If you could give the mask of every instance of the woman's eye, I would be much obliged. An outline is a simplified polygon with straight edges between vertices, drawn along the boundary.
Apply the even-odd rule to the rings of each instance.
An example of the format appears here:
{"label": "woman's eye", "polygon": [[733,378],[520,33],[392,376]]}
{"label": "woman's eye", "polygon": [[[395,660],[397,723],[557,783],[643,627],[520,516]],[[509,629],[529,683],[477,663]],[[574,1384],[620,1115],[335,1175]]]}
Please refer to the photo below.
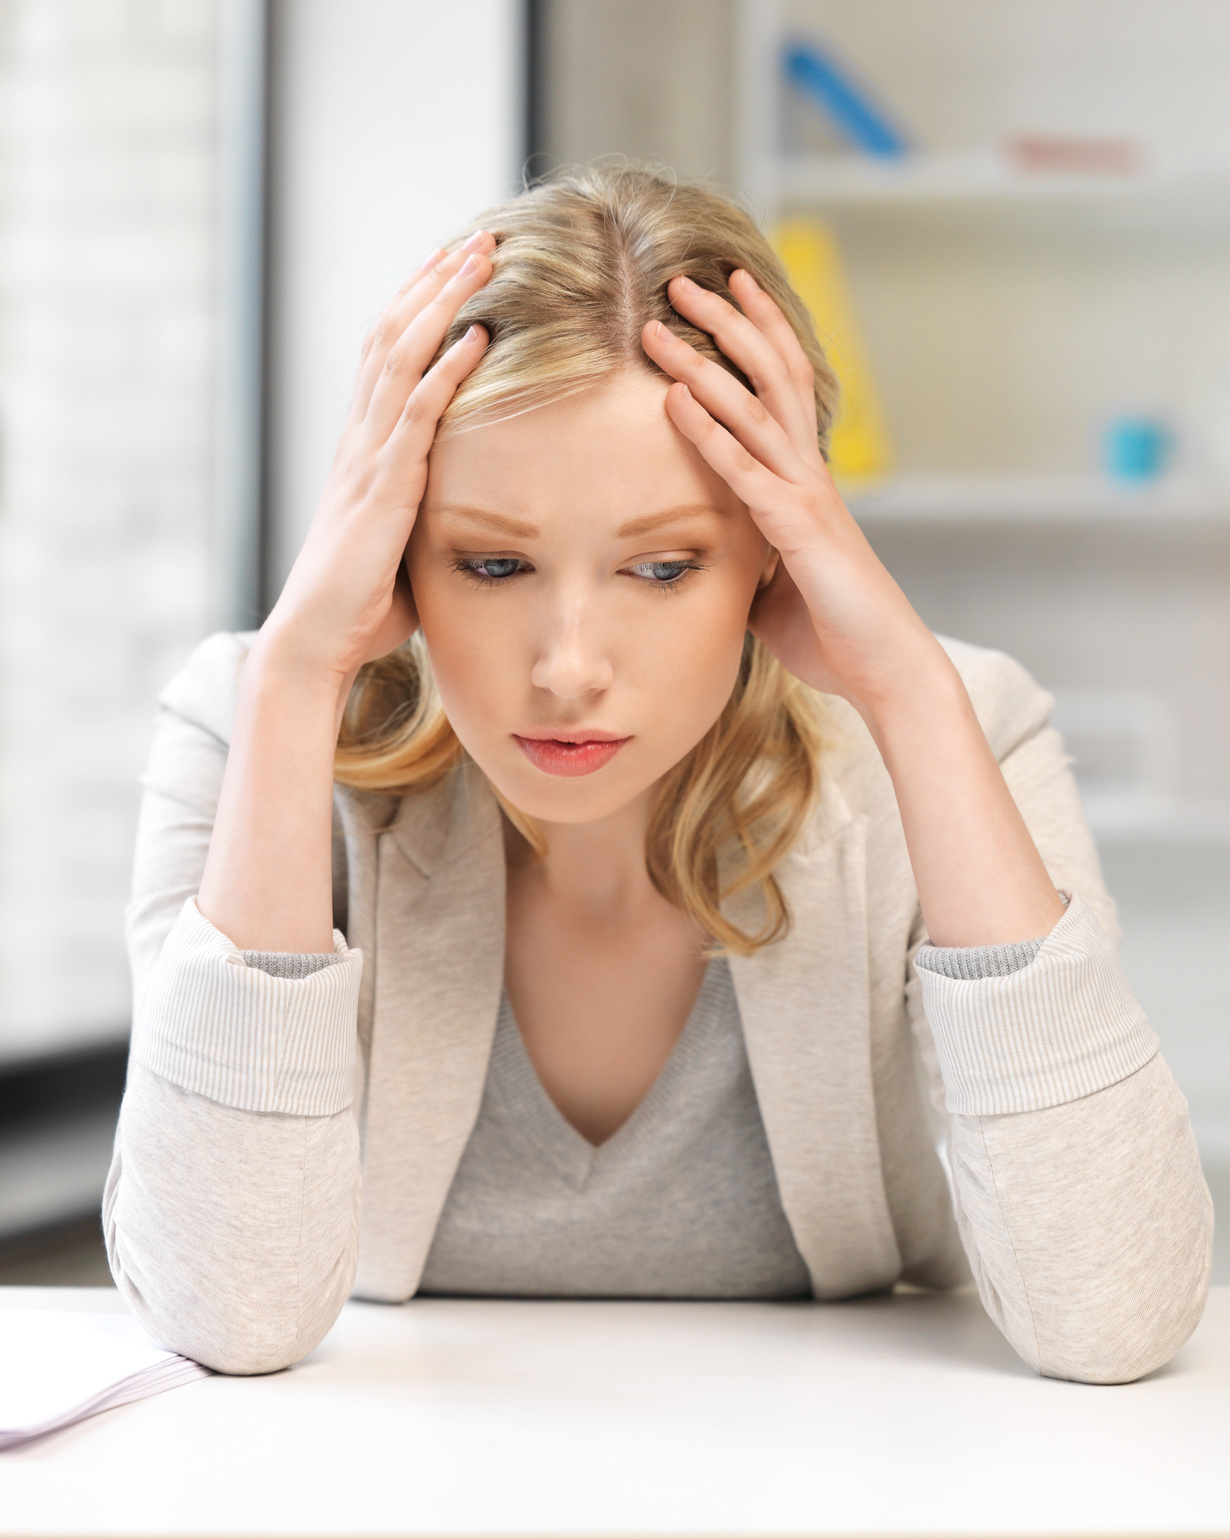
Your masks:
{"label": "woman's eye", "polygon": [[693,569],[693,564],[686,561],[643,562],[631,568],[635,574],[656,584],[665,585],[679,581],[686,572]]}
{"label": "woman's eye", "polygon": [[468,574],[483,580],[492,581],[504,580],[518,574],[523,564],[519,558],[479,558],[461,561],[457,564],[459,569]]}

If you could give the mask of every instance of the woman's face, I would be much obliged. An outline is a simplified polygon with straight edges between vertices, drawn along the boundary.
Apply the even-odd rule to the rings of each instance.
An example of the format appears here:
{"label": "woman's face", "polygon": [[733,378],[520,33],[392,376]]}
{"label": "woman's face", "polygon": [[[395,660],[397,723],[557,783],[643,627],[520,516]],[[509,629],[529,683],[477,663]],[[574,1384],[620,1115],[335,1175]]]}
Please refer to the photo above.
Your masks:
{"label": "woman's face", "polygon": [[465,748],[508,802],[543,822],[579,823],[605,817],[647,790],[697,743],[721,713],[735,683],[751,601],[777,559],[744,507],[670,423],[663,404],[669,381],[630,370],[591,391],[496,424],[444,437],[431,450],[428,484],[406,556],[414,594],[446,714]]}

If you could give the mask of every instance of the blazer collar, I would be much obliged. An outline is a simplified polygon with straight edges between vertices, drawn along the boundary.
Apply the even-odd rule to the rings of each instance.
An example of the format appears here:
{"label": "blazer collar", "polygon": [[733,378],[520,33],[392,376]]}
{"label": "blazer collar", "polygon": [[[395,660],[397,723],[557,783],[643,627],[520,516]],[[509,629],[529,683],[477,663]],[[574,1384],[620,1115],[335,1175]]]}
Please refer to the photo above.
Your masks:
{"label": "blazer collar", "polygon": [[403,797],[387,832],[397,849],[422,877],[429,878],[442,868],[462,858],[500,829],[500,813],[489,783],[473,763],[468,762],[423,794]]}

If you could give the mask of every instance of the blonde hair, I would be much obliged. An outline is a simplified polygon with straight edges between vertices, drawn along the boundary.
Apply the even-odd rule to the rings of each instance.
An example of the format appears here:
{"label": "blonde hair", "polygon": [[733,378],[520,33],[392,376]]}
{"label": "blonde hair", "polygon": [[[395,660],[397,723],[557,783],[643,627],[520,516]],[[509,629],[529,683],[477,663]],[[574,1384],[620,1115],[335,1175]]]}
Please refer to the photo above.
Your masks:
{"label": "blonde hair", "polygon": [[[491,335],[483,360],[457,391],[439,426],[444,434],[507,418],[591,388],[625,368],[659,372],[640,347],[643,324],[656,320],[743,380],[709,335],[684,320],[668,303],[666,284],[680,273],[737,305],[728,283],[733,270],[744,268],[779,305],[812,365],[820,446],[825,448],[838,390],[806,312],[775,254],[748,214],[707,187],[640,165],[599,165],[552,177],[482,215],[470,229],[485,228],[497,239],[492,279],[461,309],[442,345],[441,353],[476,322]],[[662,894],[696,921],[718,950],[746,955],[786,933],[790,915],[772,870],[796,842],[817,793],[821,724],[818,700],[748,633],[734,690],[716,723],[661,783],[647,834],[646,859],[650,876]],[[410,794],[440,781],[467,758],[441,706],[421,632],[401,649],[363,668],[346,710],[335,762],[338,782],[362,790]],[[749,932],[722,914],[722,902],[747,889],[759,889],[764,921]],[[546,846],[536,825],[495,793],[507,816],[540,855]]]}

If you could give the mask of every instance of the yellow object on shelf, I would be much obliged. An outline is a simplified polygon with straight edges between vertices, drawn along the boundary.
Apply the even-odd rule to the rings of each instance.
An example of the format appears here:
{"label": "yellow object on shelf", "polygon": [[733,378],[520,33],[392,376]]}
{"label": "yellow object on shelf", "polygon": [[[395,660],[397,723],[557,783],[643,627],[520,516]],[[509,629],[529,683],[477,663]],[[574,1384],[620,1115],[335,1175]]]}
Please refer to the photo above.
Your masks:
{"label": "yellow object on shelf", "polygon": [[844,479],[871,479],[891,470],[893,458],[884,419],[835,238],[827,226],[818,220],[799,218],[781,224],[774,233],[773,243],[785,266],[792,285],[810,311],[818,337],[841,384],[841,399],[830,439],[830,463],[835,475]]}

